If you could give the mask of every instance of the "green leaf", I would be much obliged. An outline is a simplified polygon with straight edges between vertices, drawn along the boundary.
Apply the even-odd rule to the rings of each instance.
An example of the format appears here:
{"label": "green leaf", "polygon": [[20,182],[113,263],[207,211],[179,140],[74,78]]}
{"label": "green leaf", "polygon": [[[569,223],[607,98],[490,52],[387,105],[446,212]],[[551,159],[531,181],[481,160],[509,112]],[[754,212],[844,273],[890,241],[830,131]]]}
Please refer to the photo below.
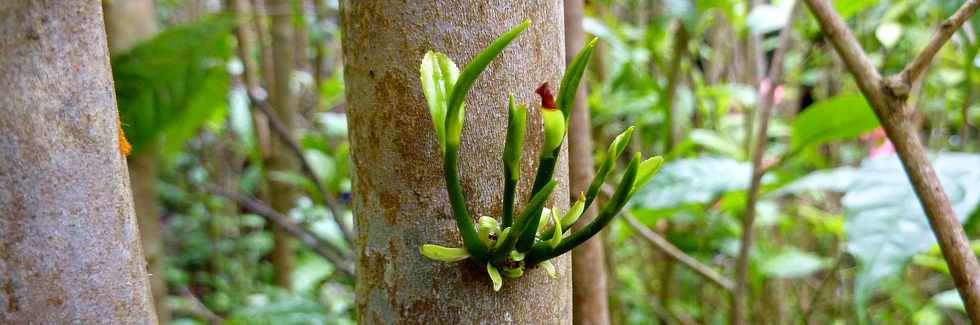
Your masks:
{"label": "green leaf", "polygon": [[725,156],[736,159],[741,160],[745,157],[744,152],[739,144],[732,140],[723,136],[716,131],[704,129],[693,129],[688,134],[688,138],[696,144],[706,149]]}
{"label": "green leaf", "polygon": [[527,109],[525,105],[515,105],[513,94],[509,94],[508,103],[508,124],[506,136],[506,140],[503,155],[503,161],[509,168],[511,175],[504,175],[514,180],[518,177],[526,127],[526,123]]}
{"label": "green leaf", "polygon": [[761,272],[769,277],[778,278],[798,278],[807,276],[825,268],[829,266],[830,262],[826,259],[811,253],[798,250],[794,248],[790,248],[767,258],[761,264]]}
{"label": "green leaf", "polygon": [[751,165],[746,162],[740,162],[730,158],[708,157],[672,161],[664,165],[661,171],[656,174],[646,185],[638,189],[632,207],[636,209],[646,209],[657,210],[674,208],[694,204],[705,204],[728,192],[743,190],[748,188],[751,172]]}
{"label": "green leaf", "polygon": [[465,98],[476,79],[483,72],[493,59],[497,57],[513,40],[529,27],[530,20],[523,22],[509,31],[503,34],[494,41],[466,65],[453,86],[447,105],[446,135],[448,144],[458,146],[460,139],[463,122],[463,105]]}
{"label": "green leaf", "polygon": [[803,147],[825,143],[831,141],[852,138],[878,127],[879,123],[873,111],[862,95],[851,94],[853,95],[840,95],[814,103],[803,111],[792,124],[791,150],[799,150]]}
{"label": "green leaf", "polygon": [[664,162],[663,157],[657,156],[648,159],[640,163],[636,180],[631,191],[631,197],[638,187],[639,188],[646,184],[660,169]]}
{"label": "green leaf", "polygon": [[457,79],[460,73],[455,63],[453,62],[442,53],[430,51],[424,55],[420,69],[420,80],[422,87],[423,93],[426,99],[437,136],[439,142],[441,147],[445,147],[445,133],[448,98]]}
{"label": "green leaf", "polygon": [[[847,192],[842,201],[846,215],[845,228],[848,240],[847,251],[858,260],[859,267],[855,285],[855,298],[858,306],[863,306],[882,280],[897,275],[912,257],[931,248],[936,242],[927,219],[898,159],[894,156],[865,161],[859,168],[859,177]],[[980,205],[980,167],[980,155],[960,153],[940,153],[932,162],[960,223]]]}
{"label": "green leaf", "polygon": [[560,84],[558,96],[556,100],[556,104],[561,111],[566,122],[570,121],[569,116],[571,112],[579,85],[596,45],[598,38],[592,38],[576,55],[567,67]]}
{"label": "green leaf", "polygon": [[564,139],[566,126],[564,118],[560,110],[546,108],[540,108],[540,114],[543,120],[544,140],[541,150],[541,156],[550,158],[555,156]]}
{"label": "green leaf", "polygon": [[493,291],[499,291],[502,286],[503,281],[500,274],[497,269],[491,263],[487,263],[487,271],[490,278],[493,284]]}
{"label": "green leaf", "polygon": [[425,244],[420,247],[420,254],[432,260],[448,262],[454,262],[464,260],[470,257],[465,248],[459,247],[447,247],[430,244]]}
{"label": "green leaf", "polygon": [[546,270],[546,272],[551,279],[557,279],[557,274],[555,266],[550,261],[544,261],[539,264]]}
{"label": "green leaf", "polygon": [[551,238],[548,243],[553,248],[559,244],[562,239],[562,226],[561,221],[556,210],[552,210],[552,218],[554,225],[554,232]]}
{"label": "green leaf", "polygon": [[609,173],[612,169],[616,161],[629,143],[635,128],[631,126],[617,136],[611,143],[606,156],[596,173],[590,185],[586,194],[585,206],[586,210],[594,200]]}
{"label": "green leaf", "polygon": [[169,28],[150,40],[140,44],[129,51],[113,57],[111,61],[115,90],[123,128],[135,154],[148,147],[161,141],[166,152],[173,152],[180,148],[196,131],[205,122],[222,119],[225,110],[229,84],[225,64],[232,51],[227,38],[235,20],[225,17],[209,17],[195,23]]}

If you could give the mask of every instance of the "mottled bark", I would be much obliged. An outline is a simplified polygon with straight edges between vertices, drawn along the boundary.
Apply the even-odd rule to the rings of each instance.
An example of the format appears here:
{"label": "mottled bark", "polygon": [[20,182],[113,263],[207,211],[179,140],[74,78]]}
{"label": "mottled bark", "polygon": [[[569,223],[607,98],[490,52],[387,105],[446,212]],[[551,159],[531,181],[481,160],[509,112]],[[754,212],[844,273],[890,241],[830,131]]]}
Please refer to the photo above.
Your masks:
{"label": "mottled bark", "polygon": [[[134,204],[144,250],[156,312],[160,324],[169,323],[169,312],[166,304],[167,286],[164,274],[165,270],[162,233],[157,191],[155,185],[157,173],[158,148],[155,144],[137,151],[129,160],[128,166]],[[103,1],[107,38],[111,56],[124,53],[141,42],[151,38],[157,33],[159,28],[156,20],[155,3],[151,0],[115,0],[111,1]]]}
{"label": "mottled bark", "polygon": [[[467,261],[451,263],[430,261],[419,254],[419,246],[429,243],[461,247],[461,241],[451,213],[436,136],[419,84],[419,64],[426,50],[442,51],[462,66],[500,34],[527,18],[533,21],[532,27],[513,42],[477,81],[467,99],[460,159],[461,181],[472,216],[500,216],[503,181],[501,157],[505,137],[507,92],[513,92],[520,102],[537,102],[533,90],[544,80],[557,86],[564,66],[563,7],[559,0],[527,2],[518,0],[501,1],[491,4],[475,0],[452,0],[392,2],[386,1],[342,1],[341,11],[346,90],[354,175],[353,190],[356,228],[357,288],[357,311],[363,324],[570,324],[572,311],[570,259],[566,256],[555,259],[559,279],[550,279],[542,268],[529,269],[521,279],[506,281],[500,292],[494,292],[484,266]],[[520,203],[527,197],[542,136],[539,113],[532,109],[521,170]],[[556,206],[565,211],[568,205],[566,154],[562,154],[556,173],[559,185],[552,197]]]}
{"label": "mottled bark", "polygon": [[0,132],[0,218],[0,324],[152,324],[156,323],[127,177],[126,162],[119,149],[118,120],[100,2],[94,1],[17,0],[0,2]]}
{"label": "mottled bark", "polygon": [[[288,131],[294,129],[297,109],[295,94],[291,91],[290,82],[294,64],[294,29],[292,21],[290,0],[268,0],[266,9],[271,15],[270,27],[272,54],[274,60],[273,73],[274,85],[270,92],[270,101],[278,116]],[[274,248],[271,256],[277,285],[287,288],[291,287],[291,273],[294,262],[293,244],[288,232],[277,225],[273,225]],[[281,142],[273,142],[270,148],[268,168],[269,172],[290,172],[298,170],[297,160]],[[271,205],[275,210],[285,214],[293,207],[297,192],[288,184],[269,179]]]}
{"label": "mottled bark", "polygon": [[[604,263],[605,257],[601,236],[596,236],[573,250],[572,268],[573,280],[573,323],[584,325],[600,325],[609,324],[609,317],[607,287],[607,277]],[[594,176],[592,156],[593,151],[590,122],[585,83],[578,90],[573,108],[568,135],[569,167],[569,187],[570,201],[578,200],[580,193],[586,192]],[[583,0],[566,0],[564,10],[566,51],[565,55],[566,63],[570,62],[583,46],[585,37],[582,22],[584,5]],[[588,224],[597,215],[594,206],[584,213],[577,224],[577,228]]]}

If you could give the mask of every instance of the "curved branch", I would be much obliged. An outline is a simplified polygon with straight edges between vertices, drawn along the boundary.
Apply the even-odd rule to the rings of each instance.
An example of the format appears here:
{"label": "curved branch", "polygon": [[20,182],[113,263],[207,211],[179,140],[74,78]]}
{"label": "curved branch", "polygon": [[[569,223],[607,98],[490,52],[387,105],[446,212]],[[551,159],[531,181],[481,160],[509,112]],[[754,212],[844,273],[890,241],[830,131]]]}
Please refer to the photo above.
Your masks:
{"label": "curved branch", "polygon": [[211,193],[236,201],[244,208],[269,220],[275,223],[308,246],[317,254],[329,261],[340,271],[345,274],[352,277],[354,276],[354,269],[348,262],[351,258],[346,253],[341,253],[340,249],[329,242],[323,240],[307,229],[291,221],[285,216],[276,211],[262,202],[248,197],[212,186],[207,186],[206,190]]}
{"label": "curved branch", "polygon": [[980,0],[968,0],[951,16],[940,25],[938,30],[933,35],[926,47],[907,65],[900,74],[902,81],[909,87],[921,77],[934,57],[938,52],[948,41],[952,36],[977,10],[980,5]]}

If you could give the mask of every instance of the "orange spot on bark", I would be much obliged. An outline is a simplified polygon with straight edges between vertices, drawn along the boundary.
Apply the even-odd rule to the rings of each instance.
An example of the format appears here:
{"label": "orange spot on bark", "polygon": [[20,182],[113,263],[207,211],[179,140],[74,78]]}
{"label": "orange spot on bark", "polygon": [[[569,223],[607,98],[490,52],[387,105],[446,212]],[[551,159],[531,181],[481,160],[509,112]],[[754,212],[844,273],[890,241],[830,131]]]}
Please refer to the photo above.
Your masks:
{"label": "orange spot on bark", "polygon": [[124,156],[128,156],[131,152],[132,148],[131,144],[128,141],[125,136],[125,134],[121,124],[121,120],[117,117],[117,124],[119,143],[119,149],[120,153]]}

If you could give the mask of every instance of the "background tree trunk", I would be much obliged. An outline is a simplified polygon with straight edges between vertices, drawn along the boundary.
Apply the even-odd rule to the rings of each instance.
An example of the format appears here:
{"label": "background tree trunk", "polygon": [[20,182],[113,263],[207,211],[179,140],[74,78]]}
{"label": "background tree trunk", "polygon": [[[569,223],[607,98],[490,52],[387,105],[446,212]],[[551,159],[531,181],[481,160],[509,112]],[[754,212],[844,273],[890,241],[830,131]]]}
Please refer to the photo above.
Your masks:
{"label": "background tree trunk", "polygon": [[[294,28],[290,0],[268,0],[266,9],[271,18],[271,44],[274,61],[274,83],[270,93],[271,103],[276,112],[278,119],[283,122],[287,130],[294,131],[297,108],[295,94],[291,91],[290,82],[295,58],[294,51],[295,45],[293,41]],[[276,285],[287,288],[291,287],[291,273],[294,259],[292,239],[286,231],[277,225],[272,225],[275,245],[272,254]],[[297,195],[290,184],[269,179],[271,206],[285,216],[293,206]],[[270,147],[268,170],[272,172],[289,172],[298,170],[298,163],[293,154],[288,151],[281,141],[277,141]]]}
{"label": "background tree trunk", "polygon": [[[138,151],[130,157],[128,166],[133,195],[133,199],[147,265],[156,313],[160,324],[169,323],[169,312],[166,305],[168,291],[165,277],[164,248],[157,190],[155,186],[158,167],[158,146],[151,145]],[[111,56],[124,53],[141,42],[150,39],[157,33],[159,28],[156,19],[155,4],[153,0],[115,0],[111,1],[103,1],[107,38]]]}
{"label": "background tree trunk", "polygon": [[[484,73],[468,96],[460,157],[461,180],[472,216],[500,216],[502,197],[502,177],[501,155],[505,137],[507,92],[513,92],[520,102],[538,103],[532,91],[544,80],[558,86],[564,65],[563,2],[556,0],[527,2],[520,0],[499,1],[491,4],[475,0],[397,1],[342,1],[341,11],[346,90],[354,175],[353,182],[357,261],[357,310],[362,324],[570,324],[572,311],[570,262],[567,256],[555,259],[559,279],[551,280],[541,268],[528,270],[523,278],[506,282],[500,292],[494,292],[485,268],[468,261],[450,264],[428,260],[417,253],[422,243],[462,246],[450,211],[437,141],[419,83],[419,66],[424,52],[431,49],[444,52],[462,67],[498,35],[528,18],[534,22]],[[527,198],[542,137],[539,113],[532,108],[522,168],[521,199]],[[555,175],[560,184],[552,197],[559,209],[567,210],[567,154],[563,153]]]}
{"label": "background tree trunk", "polygon": [[[574,324],[587,325],[602,325],[609,324],[607,281],[605,266],[605,256],[602,243],[602,236],[596,236],[572,251],[573,289],[573,300],[574,304],[573,317]],[[580,193],[586,192],[594,176],[592,154],[593,150],[591,132],[591,126],[585,85],[583,84],[578,91],[570,123],[568,138],[570,201],[578,200]],[[564,12],[565,23],[566,63],[571,61],[584,45],[584,35],[582,21],[584,6],[583,0],[566,0]],[[596,208],[590,208],[581,218],[577,225],[581,227],[587,224],[596,217]]]}
{"label": "background tree trunk", "polygon": [[127,177],[125,160],[119,149],[118,120],[101,9],[98,1],[21,0],[0,2],[0,113],[0,212],[0,324],[34,323],[43,324],[152,324],[156,322]]}

